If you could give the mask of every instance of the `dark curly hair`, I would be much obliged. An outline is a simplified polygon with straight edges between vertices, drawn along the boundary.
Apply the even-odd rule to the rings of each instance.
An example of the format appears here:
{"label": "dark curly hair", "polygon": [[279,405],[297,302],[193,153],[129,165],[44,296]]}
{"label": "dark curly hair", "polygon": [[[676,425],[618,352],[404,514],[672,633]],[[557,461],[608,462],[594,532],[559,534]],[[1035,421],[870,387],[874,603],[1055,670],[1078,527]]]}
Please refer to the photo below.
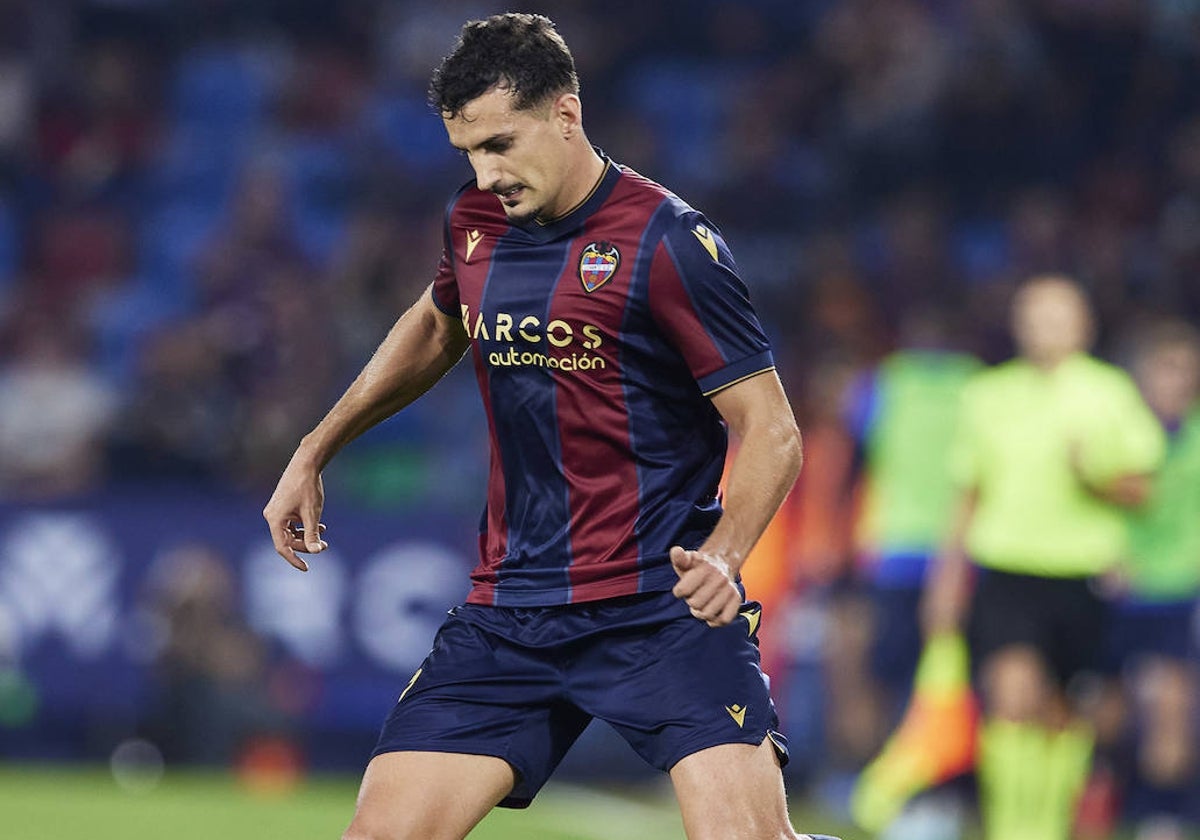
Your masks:
{"label": "dark curly hair", "polygon": [[550,19],[542,15],[525,13],[505,13],[466,23],[453,50],[433,73],[429,93],[430,104],[446,118],[456,118],[468,103],[498,84],[512,91],[517,110],[531,109],[564,92],[579,93],[579,84],[572,55]]}

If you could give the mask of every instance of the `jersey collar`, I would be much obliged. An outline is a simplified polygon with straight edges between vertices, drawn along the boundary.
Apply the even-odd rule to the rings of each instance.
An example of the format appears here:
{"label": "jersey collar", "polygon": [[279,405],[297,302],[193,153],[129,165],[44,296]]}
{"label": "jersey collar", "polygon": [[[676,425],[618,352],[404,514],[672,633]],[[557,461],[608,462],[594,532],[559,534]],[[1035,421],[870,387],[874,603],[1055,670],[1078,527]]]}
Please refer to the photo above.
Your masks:
{"label": "jersey collar", "polygon": [[605,164],[605,168],[600,178],[589,194],[571,210],[549,222],[534,220],[516,226],[539,242],[550,242],[579,228],[608,198],[621,174],[620,169],[600,148],[592,146]]}

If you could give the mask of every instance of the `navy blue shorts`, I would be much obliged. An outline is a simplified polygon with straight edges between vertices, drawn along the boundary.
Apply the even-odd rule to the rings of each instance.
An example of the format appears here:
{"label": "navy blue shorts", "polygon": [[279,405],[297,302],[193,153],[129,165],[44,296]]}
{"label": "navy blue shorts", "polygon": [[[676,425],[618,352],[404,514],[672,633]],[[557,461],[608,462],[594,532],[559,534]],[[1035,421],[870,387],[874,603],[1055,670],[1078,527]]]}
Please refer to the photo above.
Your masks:
{"label": "navy blue shorts", "polygon": [[870,655],[871,670],[874,677],[894,695],[906,698],[911,691],[913,680],[923,645],[919,616],[922,591],[920,585],[911,587],[893,587],[875,586],[871,591],[874,624]]}
{"label": "navy blue shorts", "polygon": [[1196,654],[1192,635],[1196,604],[1193,600],[1157,603],[1128,601],[1118,602],[1112,610],[1108,639],[1109,668],[1115,673],[1136,659],[1154,656],[1180,661],[1190,661]]}
{"label": "navy blue shorts", "polygon": [[567,606],[512,608],[466,605],[453,608],[435,638],[433,648],[387,717],[373,755],[402,750],[492,755],[506,760],[518,774],[515,786],[501,806],[526,807],[593,717],[611,724],[646,762],[664,771],[689,754],[729,742],[758,745],[770,736],[782,763],[787,763],[786,740],[776,731],[778,720],[761,667],[756,634],[762,607],[755,602],[743,603],[738,617],[727,627],[712,628],[691,616],[686,603],[664,591]]}

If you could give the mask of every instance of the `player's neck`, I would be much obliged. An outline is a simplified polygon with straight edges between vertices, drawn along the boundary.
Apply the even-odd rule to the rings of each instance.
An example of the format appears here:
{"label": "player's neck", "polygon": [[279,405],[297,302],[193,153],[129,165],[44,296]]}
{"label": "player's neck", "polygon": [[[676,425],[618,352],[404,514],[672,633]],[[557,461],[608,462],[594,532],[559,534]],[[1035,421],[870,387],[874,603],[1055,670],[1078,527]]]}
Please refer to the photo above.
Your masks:
{"label": "player's neck", "polygon": [[595,191],[606,171],[606,163],[584,137],[570,164],[569,171],[562,193],[563,199],[551,217],[541,221],[548,223],[561,219],[585,202]]}
{"label": "player's neck", "polygon": [[1066,362],[1078,355],[1082,351],[1071,351],[1069,352],[1062,352],[1039,354],[1025,354],[1026,360],[1036,368],[1047,374],[1054,372]]}

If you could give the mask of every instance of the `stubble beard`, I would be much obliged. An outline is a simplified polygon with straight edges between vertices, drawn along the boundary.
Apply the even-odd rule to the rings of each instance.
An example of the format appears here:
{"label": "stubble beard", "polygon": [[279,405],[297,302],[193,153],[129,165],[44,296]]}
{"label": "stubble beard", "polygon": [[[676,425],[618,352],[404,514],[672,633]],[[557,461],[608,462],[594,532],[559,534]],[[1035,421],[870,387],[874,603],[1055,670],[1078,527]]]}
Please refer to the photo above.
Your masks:
{"label": "stubble beard", "polygon": [[509,222],[522,225],[531,223],[541,215],[541,208],[528,209],[512,208],[505,206],[504,209]]}

